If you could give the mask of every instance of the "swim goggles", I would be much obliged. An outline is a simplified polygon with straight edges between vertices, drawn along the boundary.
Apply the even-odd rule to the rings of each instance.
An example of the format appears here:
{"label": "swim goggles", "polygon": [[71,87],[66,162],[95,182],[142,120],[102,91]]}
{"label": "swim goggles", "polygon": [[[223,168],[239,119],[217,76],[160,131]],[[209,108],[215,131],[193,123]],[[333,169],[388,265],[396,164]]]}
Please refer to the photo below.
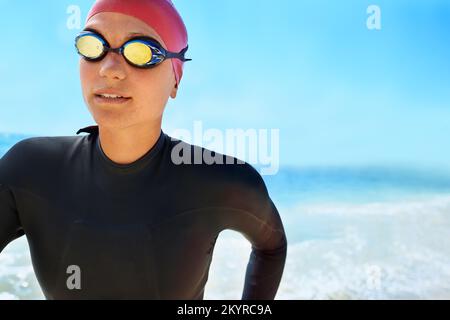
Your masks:
{"label": "swim goggles", "polygon": [[125,58],[126,62],[135,67],[140,68],[152,68],[161,63],[166,59],[170,59],[174,58],[183,61],[190,61],[193,59],[186,59],[184,56],[188,49],[188,46],[178,53],[171,52],[164,49],[158,41],[150,37],[144,36],[135,37],[127,41],[120,48],[111,48],[107,41],[97,32],[89,30],[85,30],[78,34],[75,40],[75,46],[79,55],[81,55],[85,60],[94,62],[102,60],[110,51],[120,54]]}

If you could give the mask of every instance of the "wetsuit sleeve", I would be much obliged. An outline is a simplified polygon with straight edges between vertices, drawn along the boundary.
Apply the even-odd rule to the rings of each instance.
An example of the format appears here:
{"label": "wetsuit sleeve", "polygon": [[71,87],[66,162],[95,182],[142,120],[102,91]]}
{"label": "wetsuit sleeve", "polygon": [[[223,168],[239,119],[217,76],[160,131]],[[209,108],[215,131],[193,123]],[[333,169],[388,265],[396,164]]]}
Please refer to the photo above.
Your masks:
{"label": "wetsuit sleeve", "polygon": [[4,185],[0,184],[0,252],[12,241],[23,235],[24,233],[17,215],[14,198],[10,190]]}
{"label": "wetsuit sleeve", "polygon": [[255,217],[255,224],[246,226],[247,238],[252,242],[252,250],[246,272],[245,283],[242,298],[242,300],[257,299],[274,299],[280,283],[285,263],[287,251],[287,242],[281,221],[277,210],[272,204],[266,217],[266,220],[257,220]]}
{"label": "wetsuit sleeve", "polygon": [[5,182],[7,178],[10,179],[13,174],[10,172],[15,170],[14,164],[18,162],[12,149],[18,149],[13,147],[3,158],[0,158],[0,252],[12,241],[18,238],[24,234],[18,215],[14,196],[12,192]]}
{"label": "wetsuit sleeve", "polygon": [[275,298],[283,273],[287,252],[287,241],[281,218],[277,209],[269,196],[263,180],[258,174],[254,184],[253,182],[250,191],[244,196],[246,201],[250,203],[247,210],[241,210],[230,215],[230,228],[244,235],[252,245],[252,249],[246,271],[244,288],[242,296],[242,300],[271,300]]}

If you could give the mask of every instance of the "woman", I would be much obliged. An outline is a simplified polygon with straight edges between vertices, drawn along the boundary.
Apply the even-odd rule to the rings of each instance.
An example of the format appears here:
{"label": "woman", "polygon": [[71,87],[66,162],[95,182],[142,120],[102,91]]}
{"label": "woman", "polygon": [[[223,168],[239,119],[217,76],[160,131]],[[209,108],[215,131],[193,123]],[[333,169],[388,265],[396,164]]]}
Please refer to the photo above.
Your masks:
{"label": "woman", "polygon": [[0,251],[12,240],[26,234],[35,272],[46,299],[202,299],[216,239],[221,231],[228,229],[242,233],[253,244],[241,299],[274,299],[285,265],[287,242],[281,219],[258,172],[247,163],[228,163],[223,155],[215,154],[214,159],[222,158],[224,162],[194,164],[193,160],[179,163],[179,158],[192,159],[197,154],[204,155],[211,151],[170,137],[161,130],[163,112],[169,97],[175,98],[181,79],[187,46],[187,33],[183,22],[170,0],[100,0],[95,3],[88,16],[85,28],[76,38],[76,48],[80,56],[80,76],[84,99],[97,125],[78,130],[89,134],[66,137],[42,137],[25,139],[13,146],[0,161]]}

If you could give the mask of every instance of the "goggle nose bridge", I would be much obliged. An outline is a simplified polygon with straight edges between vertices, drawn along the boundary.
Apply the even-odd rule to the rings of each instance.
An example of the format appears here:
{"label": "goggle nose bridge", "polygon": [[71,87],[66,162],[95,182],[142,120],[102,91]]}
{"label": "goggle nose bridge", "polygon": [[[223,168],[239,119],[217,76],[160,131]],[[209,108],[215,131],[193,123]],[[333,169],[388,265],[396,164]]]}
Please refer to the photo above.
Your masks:
{"label": "goggle nose bridge", "polygon": [[105,54],[109,52],[113,52],[119,54],[120,56],[123,52],[123,46],[118,48],[112,48],[106,45],[104,45],[104,52]]}

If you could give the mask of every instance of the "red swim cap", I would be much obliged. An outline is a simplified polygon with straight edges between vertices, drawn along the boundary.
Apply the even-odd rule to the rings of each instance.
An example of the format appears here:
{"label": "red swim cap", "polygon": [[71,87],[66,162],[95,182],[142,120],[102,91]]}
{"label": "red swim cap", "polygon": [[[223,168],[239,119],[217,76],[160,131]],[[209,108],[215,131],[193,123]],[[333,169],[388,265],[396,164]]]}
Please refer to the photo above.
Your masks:
{"label": "red swim cap", "polygon": [[[167,47],[166,49],[172,52],[179,52],[187,46],[188,39],[185,25],[181,17],[174,6],[171,0],[97,0],[94,4],[87,16],[86,22],[96,14],[102,12],[114,12],[129,15],[141,20],[154,29],[162,39]],[[177,84],[178,85],[181,80],[183,72],[183,67],[184,63],[178,59],[170,59],[171,61]]]}

